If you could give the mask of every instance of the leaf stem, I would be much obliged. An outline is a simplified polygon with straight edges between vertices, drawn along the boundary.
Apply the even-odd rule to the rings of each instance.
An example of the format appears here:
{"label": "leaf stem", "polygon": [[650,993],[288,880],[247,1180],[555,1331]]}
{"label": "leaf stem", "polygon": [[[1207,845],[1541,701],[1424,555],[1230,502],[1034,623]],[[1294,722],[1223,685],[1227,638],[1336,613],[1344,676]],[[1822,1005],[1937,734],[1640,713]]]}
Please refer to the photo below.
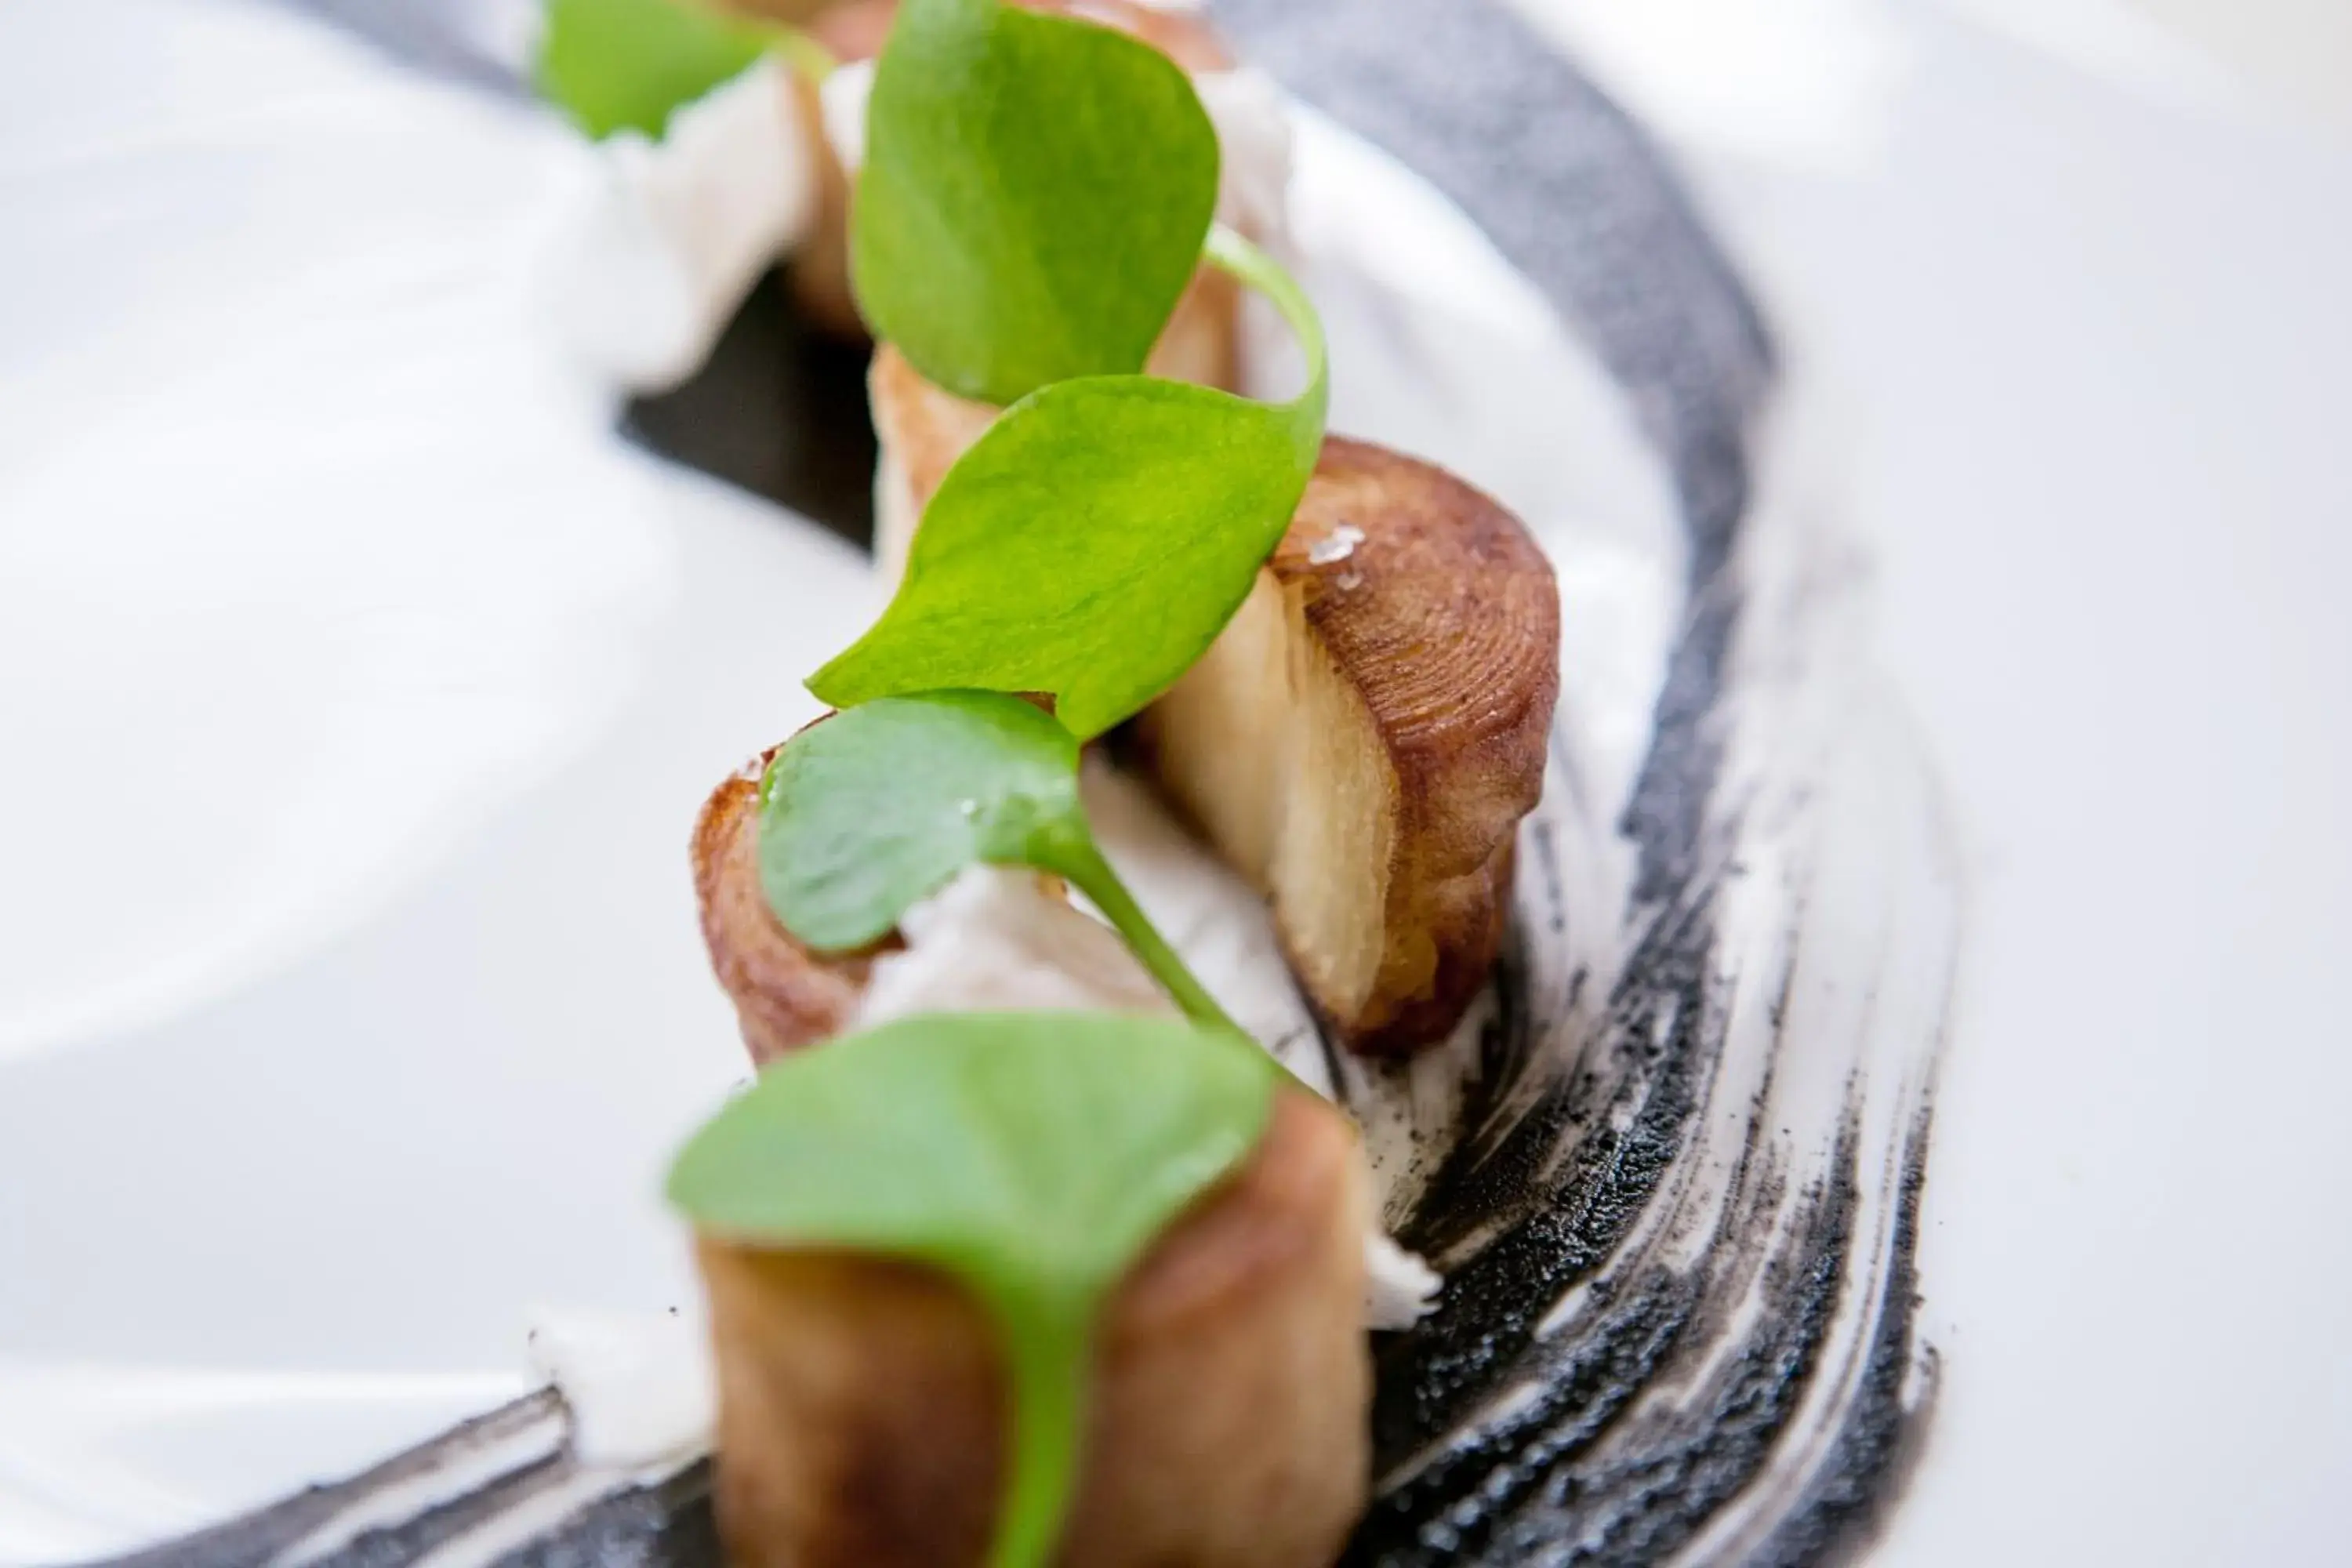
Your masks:
{"label": "leaf stem", "polygon": [[1328,411],[1328,346],[1319,316],[1300,285],[1278,261],[1243,235],[1223,225],[1212,225],[1203,245],[1204,258],[1247,286],[1264,294],[1274,303],[1298,339],[1307,357],[1309,383],[1287,405],[1296,413],[1295,427],[1304,442],[1306,466],[1311,469],[1319,447]]}
{"label": "leaf stem", "polygon": [[991,1568],[1043,1568],[1052,1558],[1076,1488],[1090,1358],[1092,1300],[1066,1305],[1057,1311],[1038,1301],[1017,1299],[1029,1293],[998,1291],[994,1304],[1010,1365],[1013,1395],[1012,1433],[1003,1499],[988,1561]]}
{"label": "leaf stem", "polygon": [[839,62],[831,51],[813,35],[798,27],[779,25],[773,28],[772,36],[774,49],[791,69],[812,85],[822,85],[838,67]]}
{"label": "leaf stem", "polygon": [[1067,878],[1097,906],[1188,1018],[1199,1024],[1222,1027],[1245,1038],[1249,1038],[1192,973],[1176,952],[1162,938],[1091,840],[1058,846],[1050,869]]}

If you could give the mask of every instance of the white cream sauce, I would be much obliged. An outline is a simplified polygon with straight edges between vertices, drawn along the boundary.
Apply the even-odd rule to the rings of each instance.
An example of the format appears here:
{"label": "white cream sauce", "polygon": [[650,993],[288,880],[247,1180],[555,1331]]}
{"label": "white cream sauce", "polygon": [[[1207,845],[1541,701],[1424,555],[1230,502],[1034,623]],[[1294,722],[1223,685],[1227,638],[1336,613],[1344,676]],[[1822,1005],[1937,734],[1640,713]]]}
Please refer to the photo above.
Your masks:
{"label": "white cream sauce", "polygon": [[635,392],[674,386],[698,367],[761,272],[805,237],[816,215],[820,150],[814,146],[798,107],[799,85],[786,66],[771,55],[674,114],[659,142],[625,131],[601,142],[595,174],[583,184],[550,234],[541,287],[557,337],[589,372]]}
{"label": "white cream sauce", "polygon": [[908,911],[899,925],[908,947],[877,961],[856,1022],[862,1027],[923,1012],[1000,1009],[1090,1010],[1173,1014],[1173,1006],[1111,928],[1065,900],[1045,878],[1025,869],[982,866],[969,868],[935,896]]}
{"label": "white cream sauce", "polygon": [[707,1451],[714,1429],[716,1401],[705,1321],[698,1300],[694,1307],[651,1314],[580,1309],[543,1310],[535,1314],[527,1340],[531,1370],[562,1391],[571,1413],[571,1448],[579,1463],[599,1468],[663,1474]]}

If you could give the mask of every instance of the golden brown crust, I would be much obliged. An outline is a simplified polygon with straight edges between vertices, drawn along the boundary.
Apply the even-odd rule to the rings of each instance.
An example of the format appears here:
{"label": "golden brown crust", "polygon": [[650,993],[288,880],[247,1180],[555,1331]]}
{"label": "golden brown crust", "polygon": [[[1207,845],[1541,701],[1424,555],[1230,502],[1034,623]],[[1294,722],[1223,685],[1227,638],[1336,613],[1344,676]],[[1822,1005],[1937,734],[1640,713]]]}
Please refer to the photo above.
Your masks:
{"label": "golden brown crust", "polygon": [[1551,569],[1520,522],[1496,502],[1438,468],[1370,444],[1330,437],[1290,529],[1244,609],[1207,658],[1138,723],[1139,738],[1158,778],[1227,858],[1267,892],[1294,967],[1322,1015],[1353,1049],[1373,1055],[1403,1053],[1443,1037],[1476,994],[1493,963],[1507,906],[1516,825],[1538,801],[1558,686],[1559,611]]}
{"label": "golden brown crust", "polygon": [[801,945],[778,921],[765,897],[758,869],[759,782],[775,753],[772,749],[714,790],[698,818],[690,850],[702,930],[715,974],[736,1005],[745,1044],[758,1064],[843,1031],[856,1012],[876,954],[899,944],[895,936],[864,952],[822,957]]}
{"label": "golden brown crust", "polygon": [[[1072,1568],[1153,1568],[1178,1563],[1277,1568],[1331,1561],[1365,1500],[1370,1372],[1361,1336],[1363,1172],[1353,1132],[1338,1111],[1302,1091],[1284,1089],[1257,1153],[1157,1240],[1107,1306],[1098,1338],[1085,1459],[1057,1561]],[[1009,1393],[993,1330],[976,1301],[943,1274],[907,1263],[834,1253],[749,1249],[707,1239],[699,1245],[719,1369],[719,1511],[734,1562],[763,1568],[956,1568],[982,1562],[1002,1485]]]}
{"label": "golden brown crust", "polygon": [[[1269,570],[1300,595],[1308,625],[1364,699],[1399,776],[1400,818],[1388,909],[1389,939],[1373,1003],[1350,1026],[1350,1044],[1366,1052],[1406,1050],[1444,1036],[1484,983],[1495,958],[1509,900],[1517,826],[1538,802],[1559,689],[1559,617],[1556,581],[1548,561],[1517,516],[1445,470],[1368,444],[1337,438],[1327,442],[1317,477]],[[1310,557],[1316,543],[1360,514],[1366,538],[1347,562],[1319,565]]]}

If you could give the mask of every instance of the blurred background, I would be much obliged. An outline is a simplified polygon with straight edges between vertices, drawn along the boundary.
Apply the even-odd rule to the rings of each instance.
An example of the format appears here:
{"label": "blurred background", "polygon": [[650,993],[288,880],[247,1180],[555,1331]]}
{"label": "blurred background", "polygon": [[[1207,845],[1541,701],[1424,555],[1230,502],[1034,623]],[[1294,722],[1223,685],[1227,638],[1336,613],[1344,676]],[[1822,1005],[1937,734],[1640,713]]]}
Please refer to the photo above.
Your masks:
{"label": "blurred background", "polygon": [[2352,127],[2352,10],[2328,0],[1662,0],[1643,5],[1612,5],[1592,0],[1515,0],[1667,134],[1740,154],[1848,164],[1871,152],[1904,70],[1938,12],[2125,87],[2175,104],[2235,109],[2342,132]]}

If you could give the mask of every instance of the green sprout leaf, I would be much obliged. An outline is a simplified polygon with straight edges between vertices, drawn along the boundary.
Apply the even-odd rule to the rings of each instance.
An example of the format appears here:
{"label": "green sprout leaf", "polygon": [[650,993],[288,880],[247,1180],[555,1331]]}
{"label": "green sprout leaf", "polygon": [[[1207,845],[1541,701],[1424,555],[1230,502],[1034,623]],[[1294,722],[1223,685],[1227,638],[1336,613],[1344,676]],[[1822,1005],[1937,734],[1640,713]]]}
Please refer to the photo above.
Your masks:
{"label": "green sprout leaf", "polygon": [[759,861],[763,888],[778,917],[800,941],[823,952],[861,948],[892,930],[905,910],[973,862],[1049,867],[1066,858],[1069,843],[1089,838],[1077,792],[1078,742],[1051,717],[1019,699],[982,692],[945,692],[878,702],[835,716],[795,737],[780,751],[769,772],[762,800]]}
{"label": "green sprout leaf", "polygon": [[601,139],[625,129],[660,137],[673,110],[738,75],[778,42],[780,29],[728,16],[693,0],[549,0],[534,76],[540,95],[561,107],[587,134]]}
{"label": "green sprout leaf", "polygon": [[1289,404],[1265,405],[1201,386],[1134,376],[1083,378],[1049,386],[1010,408],[951,468],[924,512],[898,594],[876,626],[808,681],[817,696],[841,709],[895,693],[955,688],[1052,693],[1062,723],[1088,739],[1139,710],[1200,658],[1247,595],[1257,571],[1285,533],[1320,448],[1328,375],[1318,324],[1297,285],[1247,242],[1219,229],[1210,257],[1269,292],[1309,349],[1309,386]]}
{"label": "green sprout leaf", "polygon": [[1008,8],[995,0],[905,0],[889,44],[877,64],[868,105],[865,159],[852,208],[850,267],[866,319],[931,381],[963,396],[1006,405],[1040,387],[1076,376],[1139,371],[1192,273],[1215,205],[1220,153],[1214,131],[1182,69],[1139,39],[1091,23]]}
{"label": "green sprout leaf", "polygon": [[1079,744],[1066,728],[1026,700],[987,691],[944,691],[883,700],[839,713],[798,735],[779,752],[763,787],[758,851],[762,889],[778,919],[799,941],[822,952],[865,947],[891,930],[908,908],[974,863],[1027,866],[1066,878],[1093,900],[1187,1016],[1240,1033],[1156,931],[1099,852],[1086,820],[1078,794]]}
{"label": "green sprout leaf", "polygon": [[757,1246],[850,1248],[910,1258],[940,1267],[965,1283],[992,1312],[1005,1345],[1015,1393],[1012,1475],[991,1561],[998,1568],[1029,1568],[1048,1561],[1071,1494],[1081,1433],[1092,1326],[1103,1300],[1158,1236],[1196,1198],[1241,1163],[1264,1133],[1276,1078],[1270,1060],[1235,1037],[1171,1020],[1112,1015],[1013,1013],[911,1017],[781,1060],[701,1130],[676,1161],[667,1184],[670,1200],[707,1234]]}

